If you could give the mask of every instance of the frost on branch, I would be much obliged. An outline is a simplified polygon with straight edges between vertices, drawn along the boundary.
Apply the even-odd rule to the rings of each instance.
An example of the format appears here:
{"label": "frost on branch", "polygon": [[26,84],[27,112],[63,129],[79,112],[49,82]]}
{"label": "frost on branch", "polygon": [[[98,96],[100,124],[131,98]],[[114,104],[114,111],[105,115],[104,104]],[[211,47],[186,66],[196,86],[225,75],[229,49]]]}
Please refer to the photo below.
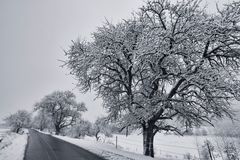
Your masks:
{"label": "frost on branch", "polygon": [[[161,130],[170,131],[175,131],[180,133],[178,128],[168,121],[178,121],[195,125],[200,125],[207,122],[211,124],[211,120],[216,117],[221,118],[225,116],[232,117],[233,113],[230,107],[232,100],[239,100],[240,83],[239,79],[240,33],[240,3],[233,3],[225,6],[222,10],[218,9],[218,13],[213,15],[207,13],[204,9],[200,7],[200,1],[184,1],[174,4],[167,0],[155,0],[147,2],[141,9],[132,19],[125,20],[115,25],[107,22],[94,33],[92,42],[87,42],[75,41],[66,53],[68,60],[66,63],[71,72],[78,80],[78,85],[84,93],[93,88],[104,101],[104,107],[108,109],[110,118],[114,118],[120,120],[122,127],[133,125],[143,128],[143,132],[152,133],[151,135],[143,135],[151,138],[146,141],[153,141],[154,134]],[[153,152],[149,151],[151,153],[145,153],[153,156]],[[146,146],[148,149],[152,147]]]}

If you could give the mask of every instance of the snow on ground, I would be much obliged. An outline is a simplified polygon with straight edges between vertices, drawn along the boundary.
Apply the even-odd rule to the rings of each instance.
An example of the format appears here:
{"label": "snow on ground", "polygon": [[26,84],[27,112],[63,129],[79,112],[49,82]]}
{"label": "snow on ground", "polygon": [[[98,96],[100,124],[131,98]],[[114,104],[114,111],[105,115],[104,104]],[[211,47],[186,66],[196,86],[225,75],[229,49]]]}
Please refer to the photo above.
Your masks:
{"label": "snow on ground", "polygon": [[[91,151],[92,152],[102,156],[109,160],[140,160],[138,159],[145,160],[153,160],[153,158],[147,157],[142,155],[143,151],[142,140],[142,135],[133,134],[126,137],[125,135],[114,135],[112,138],[102,138],[102,142],[96,142],[95,137],[86,137],[82,139],[71,138],[66,136],[59,136],[53,135],[56,137]],[[196,141],[195,137],[191,136],[182,137],[174,135],[166,135],[160,134],[155,137],[155,159],[182,160],[183,160],[185,155],[189,153],[193,156],[198,157],[198,153],[196,145]],[[197,137],[197,141],[204,141],[205,137]],[[118,140],[118,150],[115,147],[116,136]]]}
{"label": "snow on ground", "polygon": [[[240,145],[240,139],[228,137],[220,137],[212,135],[204,136],[195,136],[197,135],[187,136],[189,135],[182,136],[166,134],[156,134],[154,140],[154,147],[155,157],[160,158],[181,160],[186,159],[187,156],[191,155],[192,159],[200,159],[200,155],[202,151],[202,145],[203,147],[205,141],[207,140],[211,142],[215,149],[214,152],[215,160],[222,159],[219,154],[219,153],[223,151],[223,145],[224,141],[239,143]],[[120,149],[131,152],[141,154],[143,153],[143,139],[142,135],[138,133],[134,133],[126,137],[125,135],[114,135],[112,138],[108,138],[102,139],[105,143],[114,144],[116,143],[116,136],[117,136],[118,141],[117,142]],[[202,160],[202,155],[201,158]]]}
{"label": "snow on ground", "polygon": [[[199,160],[199,156],[201,153],[202,147],[205,141],[207,140],[211,142],[215,149],[213,153],[215,160],[223,159],[221,158],[219,153],[223,154],[223,142],[227,140],[229,141],[236,142],[240,144],[240,139],[228,137],[218,137],[213,135],[203,136],[190,136],[184,135],[186,136],[181,136],[169,134],[156,134],[154,139],[154,143],[155,159],[141,155],[143,152],[143,139],[141,134],[137,133],[134,133],[128,136],[116,134],[109,138],[101,137],[101,142],[96,142],[95,138],[86,136],[84,139],[80,139],[72,138],[65,136],[54,136],[56,137],[68,142],[69,142],[86,149],[92,152],[104,157],[109,160],[152,160],[156,159],[167,160],[185,160],[187,156],[191,155],[192,159]],[[115,148],[116,140],[117,136],[117,149]]]}
{"label": "snow on ground", "polygon": [[[200,136],[196,137],[192,136],[183,136],[171,135],[157,134],[154,139],[154,145],[155,157],[170,159],[184,159],[187,154],[191,154],[193,158],[194,157],[198,158],[199,156],[198,150],[197,147],[197,143],[202,144],[203,142],[206,138],[205,136]],[[143,140],[142,136],[136,133],[128,136],[122,135],[115,135],[111,138],[106,138],[105,141],[107,143],[115,143],[116,136],[117,136],[118,141],[118,145],[124,150],[125,150],[136,153],[142,154],[143,152]]]}
{"label": "snow on ground", "polygon": [[[147,157],[141,154],[134,153],[122,150],[120,148],[116,149],[113,143],[107,142],[109,143],[101,142],[97,142],[94,137],[89,137],[87,136],[83,139],[71,138],[66,136],[52,135],[55,137],[73,144],[79,146],[92,152],[103,157],[108,160],[158,160],[160,159],[155,158]],[[44,134],[49,134],[51,133],[43,131],[37,130],[35,131],[37,131]],[[165,160],[166,159],[162,159],[160,160]]]}
{"label": "snow on ground", "polygon": [[0,143],[0,160],[23,160],[24,156],[25,148],[27,144],[27,137],[28,137],[26,133],[27,133],[25,129],[25,132],[24,130],[22,135],[11,132],[7,129],[0,129],[0,134],[2,138],[2,140]]}
{"label": "snow on ground", "polygon": [[[106,158],[106,159],[113,160],[117,159],[126,160],[131,160],[138,159],[144,160],[146,159],[153,160],[153,159],[142,155],[143,151],[143,146],[142,135],[136,133],[128,136],[122,135],[115,135],[111,138],[102,138],[101,142],[96,142],[95,137],[86,137],[82,139],[71,138],[66,136],[54,136],[56,137],[74,144],[89,150]],[[187,155],[191,155],[192,158],[198,160],[200,152],[201,147],[204,143],[204,141],[208,140],[214,145],[222,141],[220,137],[212,136],[180,136],[174,135],[156,134],[154,142],[155,159],[179,160],[187,159],[186,158]],[[118,140],[118,149],[115,148],[116,136]],[[218,159],[217,155],[214,159]]]}
{"label": "snow on ground", "polygon": [[[95,140],[93,137],[85,137],[84,139],[80,139],[72,138],[65,136],[58,136],[54,135],[54,137],[58,138],[76,145],[88,150],[103,157],[108,160],[158,160],[160,159],[148,157],[143,155],[126,151],[125,151],[121,149],[116,149],[114,145],[113,144],[97,142]],[[162,160],[164,160],[163,158]]]}
{"label": "snow on ground", "polygon": [[[191,155],[192,159],[199,159],[204,141],[208,140],[215,146],[217,146],[216,143],[220,144],[222,141],[221,137],[213,136],[214,135],[202,136],[189,136],[185,135],[185,136],[172,135],[160,134],[156,134],[155,138],[154,139],[154,147],[155,157],[160,158],[181,160],[186,159],[186,155]],[[126,137],[125,135],[114,135],[112,138],[108,138],[104,139],[105,143],[115,144],[116,138],[116,136],[117,136],[118,142],[117,142],[119,147],[123,150],[127,150],[127,151],[136,153],[141,154],[143,153],[143,139],[141,134],[134,133]],[[236,139],[230,138],[234,141],[236,141]]]}

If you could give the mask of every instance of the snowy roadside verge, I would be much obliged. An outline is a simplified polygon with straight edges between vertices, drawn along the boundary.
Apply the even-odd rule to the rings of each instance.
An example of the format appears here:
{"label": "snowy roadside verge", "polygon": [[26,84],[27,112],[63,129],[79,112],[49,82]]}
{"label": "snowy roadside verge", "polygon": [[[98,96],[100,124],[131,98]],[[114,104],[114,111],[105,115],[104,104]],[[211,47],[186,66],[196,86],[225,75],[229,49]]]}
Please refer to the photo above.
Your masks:
{"label": "snowy roadside verge", "polygon": [[27,145],[27,141],[28,137],[27,133],[29,133],[26,130],[22,133],[24,134],[18,134],[11,132],[9,132],[5,135],[0,143],[0,160],[22,160],[24,159],[25,149]]}
{"label": "snowy roadside verge", "polygon": [[160,160],[156,158],[153,158],[138,154],[121,150],[122,149],[116,149],[113,145],[99,142],[93,141],[95,140],[85,139],[80,139],[72,138],[65,136],[58,136],[54,135],[54,137],[58,138],[65,141],[73,144],[88,150],[94,153],[103,157],[108,160]]}

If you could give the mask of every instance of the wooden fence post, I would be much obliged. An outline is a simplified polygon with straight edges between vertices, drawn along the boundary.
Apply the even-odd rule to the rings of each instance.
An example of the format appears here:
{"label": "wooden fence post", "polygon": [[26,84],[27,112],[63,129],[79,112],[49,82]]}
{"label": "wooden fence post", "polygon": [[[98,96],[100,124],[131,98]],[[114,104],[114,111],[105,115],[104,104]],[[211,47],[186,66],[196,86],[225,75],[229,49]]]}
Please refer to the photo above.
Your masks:
{"label": "wooden fence post", "polygon": [[117,143],[118,139],[116,135],[116,150],[117,148]]}
{"label": "wooden fence post", "polygon": [[208,152],[209,150],[210,159],[213,160],[213,159],[210,147],[208,142],[207,141]]}

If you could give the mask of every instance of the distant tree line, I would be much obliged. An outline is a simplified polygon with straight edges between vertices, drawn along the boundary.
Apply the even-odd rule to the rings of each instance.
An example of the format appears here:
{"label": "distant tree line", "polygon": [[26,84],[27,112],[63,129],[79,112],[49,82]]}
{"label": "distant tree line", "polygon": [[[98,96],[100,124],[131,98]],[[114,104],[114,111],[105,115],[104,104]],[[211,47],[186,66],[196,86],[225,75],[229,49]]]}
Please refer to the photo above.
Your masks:
{"label": "distant tree line", "polygon": [[37,129],[41,131],[46,131],[53,132],[57,135],[61,134],[66,135],[73,137],[78,138],[86,136],[95,136],[97,141],[100,139],[101,134],[105,136],[111,136],[113,132],[118,132],[119,128],[115,127],[115,125],[111,125],[106,117],[99,117],[93,124],[89,121],[83,120],[81,116],[83,112],[88,111],[83,102],[79,103],[76,100],[76,96],[72,92],[68,91],[56,91],[44,97],[37,103],[34,106],[33,112],[31,113],[25,110],[20,110],[13,114],[5,118],[6,123],[10,126],[13,132],[19,133],[22,128],[32,128]]}

